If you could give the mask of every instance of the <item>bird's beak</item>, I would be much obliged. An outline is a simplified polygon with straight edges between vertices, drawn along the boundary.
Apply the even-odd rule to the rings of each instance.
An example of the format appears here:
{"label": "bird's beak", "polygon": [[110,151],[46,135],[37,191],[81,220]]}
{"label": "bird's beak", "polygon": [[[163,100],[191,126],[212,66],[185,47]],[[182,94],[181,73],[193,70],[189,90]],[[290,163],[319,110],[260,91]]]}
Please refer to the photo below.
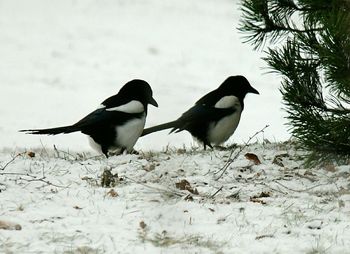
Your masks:
{"label": "bird's beak", "polygon": [[251,86],[248,92],[250,93],[259,94],[259,92],[255,89],[252,87]]}
{"label": "bird's beak", "polygon": [[158,107],[158,104],[153,97],[151,97],[149,103],[150,104],[156,107]]}

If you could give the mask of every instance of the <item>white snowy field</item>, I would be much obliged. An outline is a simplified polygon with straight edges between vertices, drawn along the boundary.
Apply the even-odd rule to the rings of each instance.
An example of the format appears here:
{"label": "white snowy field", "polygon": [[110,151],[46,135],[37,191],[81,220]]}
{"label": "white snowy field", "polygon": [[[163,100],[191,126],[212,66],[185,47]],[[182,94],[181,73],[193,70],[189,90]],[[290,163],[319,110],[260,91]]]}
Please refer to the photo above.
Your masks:
{"label": "white snowy field", "polygon": [[[301,166],[300,157],[303,153],[295,151],[290,144],[256,144],[244,148],[220,179],[221,170],[229,158],[231,151],[203,151],[199,149],[169,149],[163,152],[146,152],[139,155],[123,155],[107,159],[84,154],[67,153],[63,151],[39,150],[34,153],[11,154],[7,150],[0,153],[1,168],[0,173],[0,229],[0,247],[0,253],[197,253],[343,253],[350,253],[350,216],[349,166],[328,166],[315,169],[306,169]],[[100,175],[108,168],[113,176],[109,178]],[[251,153],[250,160],[245,157],[245,153]],[[236,147],[232,159],[240,149]]]}
{"label": "white snowy field", "polygon": [[[267,143],[289,139],[279,92],[280,77],[266,73],[265,64],[260,58],[263,54],[242,43],[242,35],[236,31],[240,15],[236,0],[147,0],[55,0],[0,0],[0,253],[254,253],[350,253],[350,218],[349,165],[305,169],[301,164],[302,151],[296,152],[290,144]],[[229,157],[230,151],[192,149],[192,139],[186,132],[170,135],[165,131],[140,138],[135,148],[140,151],[140,155],[124,155],[107,159],[96,155],[89,146],[86,137],[80,133],[54,136],[38,136],[19,133],[20,129],[53,127],[74,123],[93,110],[106,98],[116,93],[124,83],[135,78],[146,79],[151,85],[160,108],[150,107],[146,125],[151,126],[176,118],[202,96],[217,87],[228,75],[245,75],[261,95],[247,95],[241,122],[228,144],[243,144],[255,133],[266,125],[271,126],[251,141],[261,143],[245,147],[220,179],[215,172],[222,168]],[[110,169],[113,174],[118,174],[112,187],[100,186],[104,169]],[[257,155],[262,164],[256,165],[245,157],[246,152]]]}
{"label": "white snowy field", "polygon": [[[272,141],[288,139],[280,95],[278,90],[280,79],[272,74],[263,74],[268,71],[265,64],[260,58],[263,54],[252,50],[252,46],[242,43],[242,35],[237,30],[240,13],[238,9],[237,1],[227,0],[180,0],[176,1],[164,0],[105,0],[101,1],[89,0],[63,0],[57,1],[35,0],[28,1],[14,0],[1,0],[0,8],[0,147],[47,147],[52,148],[54,144],[61,149],[77,151],[90,149],[86,137],[78,133],[52,137],[26,135],[17,131],[21,129],[55,127],[74,123],[93,110],[106,98],[116,93],[124,83],[137,77],[147,80],[153,88],[155,97],[159,104],[159,108],[150,107],[146,125],[150,126],[177,118],[203,95],[219,86],[227,76],[240,74],[246,76],[253,86],[260,91],[260,96],[249,94],[245,101],[245,109],[239,126],[232,140],[237,143],[242,143],[257,130],[269,123],[270,128],[266,130],[265,137]],[[135,148],[160,150],[167,145],[179,146],[192,143],[192,139],[187,132],[168,136],[166,131],[140,139]]]}

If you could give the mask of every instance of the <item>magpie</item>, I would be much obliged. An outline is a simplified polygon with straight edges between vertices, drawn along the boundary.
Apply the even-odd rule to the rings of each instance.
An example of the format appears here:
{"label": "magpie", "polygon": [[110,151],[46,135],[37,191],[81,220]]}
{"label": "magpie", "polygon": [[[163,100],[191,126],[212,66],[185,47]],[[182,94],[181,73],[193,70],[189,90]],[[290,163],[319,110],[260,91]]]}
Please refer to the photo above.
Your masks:
{"label": "magpie", "polygon": [[259,94],[259,92],[251,86],[247,79],[243,76],[229,76],[217,89],[210,92],[198,100],[194,106],[181,115],[177,120],[152,127],[144,129],[141,136],[166,129],[172,128],[170,133],[176,133],[185,130],[191,133],[192,136],[204,144],[204,151],[208,145],[211,149],[213,144],[218,145],[226,141],[235,131],[239,123],[242,112],[244,108],[244,103],[243,101],[247,93]]}
{"label": "magpie", "polygon": [[73,125],[46,129],[39,129],[19,130],[28,134],[41,134],[54,135],[63,133],[65,134],[79,131],[89,136],[91,146],[108,157],[110,151],[118,154],[126,151],[131,152],[136,142],[142,133],[145,123],[147,112],[147,108],[148,104],[158,107],[157,103],[153,97],[153,92],[150,86],[145,80],[135,79],[128,82],[120,89],[118,93],[104,100],[98,108]]}

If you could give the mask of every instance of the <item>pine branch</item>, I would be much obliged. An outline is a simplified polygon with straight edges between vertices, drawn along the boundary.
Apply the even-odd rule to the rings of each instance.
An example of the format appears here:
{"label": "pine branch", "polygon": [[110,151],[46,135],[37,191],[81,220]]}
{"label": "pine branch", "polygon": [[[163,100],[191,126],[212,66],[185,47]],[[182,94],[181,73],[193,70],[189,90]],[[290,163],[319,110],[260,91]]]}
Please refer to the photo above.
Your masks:
{"label": "pine branch", "polygon": [[242,4],[242,18],[240,31],[246,33],[245,40],[253,45],[255,49],[264,46],[268,39],[272,43],[278,40],[283,44],[280,46],[270,45],[266,51],[268,56],[264,58],[272,72],[277,72],[283,76],[281,91],[288,116],[291,133],[300,140],[303,146],[311,150],[309,160],[340,158],[344,161],[350,157],[350,25],[350,0],[266,0],[260,1],[244,0]]}
{"label": "pine branch", "polygon": [[[243,38],[245,38],[245,42],[249,42],[257,49],[265,44],[266,40],[270,40],[271,43],[276,42],[280,38],[286,37],[289,33],[295,34],[315,32],[324,30],[320,27],[310,27],[306,29],[300,29],[292,22],[291,16],[295,10],[306,11],[307,9],[298,7],[292,0],[269,1],[265,0],[261,1],[248,0],[243,2],[241,9],[243,13],[239,31],[249,34]],[[269,2],[271,3],[269,7]]]}

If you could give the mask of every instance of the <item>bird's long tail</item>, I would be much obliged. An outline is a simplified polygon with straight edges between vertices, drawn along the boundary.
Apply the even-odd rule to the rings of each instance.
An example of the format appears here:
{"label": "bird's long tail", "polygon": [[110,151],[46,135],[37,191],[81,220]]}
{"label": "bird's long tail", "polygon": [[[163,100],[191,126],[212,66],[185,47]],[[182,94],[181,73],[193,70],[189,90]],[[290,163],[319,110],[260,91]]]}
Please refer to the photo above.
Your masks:
{"label": "bird's long tail", "polygon": [[140,136],[144,136],[149,134],[155,132],[167,129],[173,128],[174,129],[170,132],[173,132],[175,127],[176,129],[177,127],[178,123],[176,120],[174,121],[162,124],[148,128],[144,129],[142,135]]}
{"label": "bird's long tail", "polygon": [[66,126],[53,128],[43,129],[36,129],[20,130],[20,132],[25,132],[26,134],[30,134],[49,135],[55,135],[63,133],[69,133],[78,131],[81,130],[73,125],[71,126]]}

